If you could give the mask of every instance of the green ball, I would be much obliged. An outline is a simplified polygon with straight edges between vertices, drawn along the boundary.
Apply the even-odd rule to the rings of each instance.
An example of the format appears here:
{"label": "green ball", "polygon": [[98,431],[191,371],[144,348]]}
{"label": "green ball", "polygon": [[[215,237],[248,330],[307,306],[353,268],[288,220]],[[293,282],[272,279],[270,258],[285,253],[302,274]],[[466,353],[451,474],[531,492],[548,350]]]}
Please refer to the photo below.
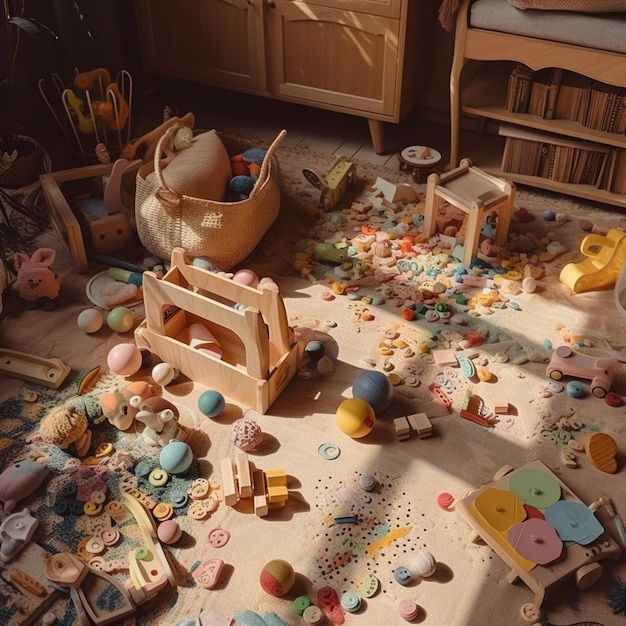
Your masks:
{"label": "green ball", "polygon": [[113,332],[123,333],[127,332],[133,328],[135,321],[132,311],[126,307],[121,306],[115,308],[110,311],[107,317],[107,324]]}
{"label": "green ball", "polygon": [[213,390],[208,390],[201,394],[198,400],[198,407],[201,413],[210,418],[218,417],[224,410],[225,406],[225,400],[223,395],[217,391]]}

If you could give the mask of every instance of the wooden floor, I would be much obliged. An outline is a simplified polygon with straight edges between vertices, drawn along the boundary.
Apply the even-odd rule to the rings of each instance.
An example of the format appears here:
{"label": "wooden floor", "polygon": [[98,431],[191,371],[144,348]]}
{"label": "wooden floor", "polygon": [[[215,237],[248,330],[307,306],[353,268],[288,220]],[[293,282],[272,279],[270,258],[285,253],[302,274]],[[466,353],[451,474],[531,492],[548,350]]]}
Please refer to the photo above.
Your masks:
{"label": "wooden floor", "polygon": [[139,93],[134,104],[136,119],[144,132],[158,125],[162,119],[163,108],[167,105],[180,115],[190,111],[196,115],[196,127],[200,129],[215,128],[223,132],[235,132],[245,136],[260,137],[270,143],[283,127],[288,133],[284,145],[299,145],[328,154],[340,155],[381,165],[398,166],[397,154],[405,147],[411,145],[425,145],[437,149],[443,156],[442,162],[446,163],[449,150],[449,131],[447,126],[422,121],[423,113],[417,109],[410,111],[401,124],[384,123],[386,153],[377,155],[372,146],[367,119],[335,112],[197,85],[167,81],[162,83],[152,83],[145,93]]}

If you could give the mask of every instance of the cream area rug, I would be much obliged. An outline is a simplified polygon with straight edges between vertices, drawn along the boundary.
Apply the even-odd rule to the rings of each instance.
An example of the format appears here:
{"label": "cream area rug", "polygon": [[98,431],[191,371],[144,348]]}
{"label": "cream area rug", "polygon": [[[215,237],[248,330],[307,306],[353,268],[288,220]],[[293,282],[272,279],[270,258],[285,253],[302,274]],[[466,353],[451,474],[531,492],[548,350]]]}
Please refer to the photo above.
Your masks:
{"label": "cream area rug", "polygon": [[[51,471],[44,486],[19,501],[39,520],[29,551],[0,566],[1,623],[39,623],[47,610],[64,626],[79,623],[71,597],[46,586],[46,596],[33,596],[10,576],[15,567],[40,580],[45,557],[63,551],[76,552],[105,529],[119,530],[119,541],[103,548],[93,563],[107,563],[119,581],[130,580],[122,561],[144,541],[135,519],[66,511],[73,481],[86,493],[97,478],[108,503],[120,499],[120,485],[128,476],[157,502],[169,504],[203,477],[219,494],[224,459],[235,461],[238,450],[232,440],[233,424],[244,416],[255,421],[263,436],[248,458],[257,469],[285,471],[288,496],[285,505],[258,517],[245,497],[231,507],[222,501],[203,519],[192,519],[188,503],[173,512],[183,537],[163,549],[174,578],[152,599],[139,605],[134,616],[138,624],[304,624],[293,602],[323,606],[324,591],[356,594],[361,604],[329,613],[324,624],[502,626],[530,623],[623,625],[626,569],[622,555],[578,573],[581,589],[576,586],[576,572],[602,548],[616,553],[621,541],[616,521],[601,504],[593,514],[604,534],[581,551],[565,543],[560,557],[533,569],[544,586],[554,571],[568,571],[561,584],[548,590],[540,615],[528,611],[537,594],[494,549],[478,541],[455,500],[491,482],[505,464],[515,471],[538,459],[546,466],[551,482],[561,480],[557,499],[591,504],[605,496],[626,519],[626,407],[626,366],[618,362],[610,388],[616,407],[591,394],[589,379],[565,377],[560,387],[545,374],[554,349],[563,345],[583,354],[621,359],[626,352],[625,323],[611,288],[575,294],[558,279],[564,265],[584,259],[579,247],[584,236],[626,228],[626,219],[617,211],[523,190],[517,192],[507,251],[484,270],[465,273],[449,250],[432,242],[399,254],[404,235],[418,235],[424,186],[411,185],[416,195],[403,203],[382,203],[374,188],[377,179],[412,184],[407,174],[357,162],[357,181],[333,212],[316,210],[317,191],[301,173],[304,167],[325,172],[335,157],[287,146],[278,151],[283,198],[280,216],[252,256],[241,265],[277,282],[300,349],[297,373],[264,415],[227,396],[223,413],[209,419],[199,410],[198,399],[207,388],[183,376],[163,388],[155,383],[147,366],[130,378],[147,382],[178,409],[194,459],[188,470],[157,486],[147,481],[151,471],[160,467],[160,449],[145,445],[137,423],[122,433],[98,415],[99,398],[131,382],[109,371],[106,356],[116,344],[133,341],[133,332],[116,334],[106,326],[89,336],[76,327],[78,313],[93,306],[85,291],[90,276],[76,276],[65,244],[52,232],[43,233],[37,244],[56,248],[55,268],[63,282],[57,309],[24,311],[9,293],[0,331],[0,347],[61,359],[73,370],[58,391],[4,376],[0,377],[0,471],[26,458],[46,464]],[[112,442],[115,451],[96,465],[77,466],[73,454],[43,441],[38,428],[53,406],[75,401],[83,375],[98,365],[101,373],[81,397],[92,433],[91,457],[98,444]],[[336,424],[337,407],[354,396],[353,382],[366,371],[385,374],[393,391],[377,409],[372,430],[361,438],[351,438]],[[293,586],[278,598],[259,584],[264,565],[276,558],[289,562],[294,572]],[[602,471],[584,447],[598,433],[616,443],[615,472]],[[425,413],[432,427],[431,437],[398,436],[395,419]],[[213,558],[225,563],[214,588],[202,588],[197,575]],[[111,595],[103,591],[94,597],[104,612],[114,610]],[[305,349],[314,340],[325,359],[309,359]],[[569,395],[564,384],[579,380],[580,397]],[[482,424],[460,416],[465,409],[484,418]],[[378,246],[360,249],[365,235],[371,235]],[[398,610],[415,606],[415,615],[407,620]],[[138,324],[143,307],[132,307]],[[349,263],[337,262],[343,251]],[[467,372],[468,358],[476,373]]]}

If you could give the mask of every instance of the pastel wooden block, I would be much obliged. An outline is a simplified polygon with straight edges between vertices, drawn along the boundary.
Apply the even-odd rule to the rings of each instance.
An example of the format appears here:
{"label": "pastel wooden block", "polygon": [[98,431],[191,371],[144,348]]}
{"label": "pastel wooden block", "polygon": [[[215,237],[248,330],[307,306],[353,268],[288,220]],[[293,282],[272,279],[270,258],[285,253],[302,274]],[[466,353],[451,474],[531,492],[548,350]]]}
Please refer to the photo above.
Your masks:
{"label": "pastel wooden block", "polygon": [[238,502],[238,497],[234,467],[229,458],[223,458],[220,463],[223,496],[224,502],[227,506],[233,506]]}
{"label": "pastel wooden block", "polygon": [[285,471],[281,469],[276,468],[274,469],[265,470],[265,473],[268,489],[272,487],[286,487],[287,483],[287,477]]}
{"label": "pastel wooden block", "polygon": [[273,487],[268,487],[267,492],[267,497],[269,505],[284,504],[288,498],[288,492],[287,487],[283,486],[277,486]]}
{"label": "pastel wooden block", "polygon": [[399,440],[402,441],[410,438],[411,432],[411,427],[406,417],[402,417],[396,418],[393,421],[394,431]]}
{"label": "pastel wooden block", "polygon": [[237,480],[239,495],[242,498],[247,498],[252,497],[253,493],[252,479],[248,455],[244,452],[238,452],[236,458]]}
{"label": "pastel wooden block", "polygon": [[498,396],[492,399],[493,409],[494,413],[508,413],[509,409],[509,401],[502,397]]}
{"label": "pastel wooden block", "polygon": [[258,516],[263,516],[267,515],[269,511],[267,499],[266,487],[264,474],[262,470],[255,469],[252,473],[253,488],[254,494],[254,498],[253,498],[255,514]]}
{"label": "pastel wooden block", "polygon": [[454,350],[444,349],[441,349],[432,351],[432,355],[434,359],[436,365],[441,369],[447,367],[454,367],[458,366],[458,360],[456,354]]}
{"label": "pastel wooden block", "polygon": [[416,431],[419,438],[426,438],[432,436],[432,425],[428,417],[425,413],[418,413],[407,416],[407,420],[411,427]]}

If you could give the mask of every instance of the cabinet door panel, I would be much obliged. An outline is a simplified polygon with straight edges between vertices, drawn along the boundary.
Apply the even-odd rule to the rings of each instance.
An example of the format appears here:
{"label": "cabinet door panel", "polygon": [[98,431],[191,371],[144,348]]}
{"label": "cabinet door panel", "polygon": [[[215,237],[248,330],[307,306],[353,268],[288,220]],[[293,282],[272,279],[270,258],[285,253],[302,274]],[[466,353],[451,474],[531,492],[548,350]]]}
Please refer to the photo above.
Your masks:
{"label": "cabinet door panel", "polygon": [[273,92],[285,98],[324,104],[336,107],[392,116],[394,111],[398,70],[399,21],[392,19],[285,0],[277,0],[275,8],[268,12],[269,42],[271,49],[271,86]]}
{"label": "cabinet door panel", "polygon": [[135,0],[137,21],[144,66],[148,71],[194,81],[261,91],[265,87],[265,75],[262,6],[260,2],[249,3],[243,0],[142,0]]}
{"label": "cabinet door panel", "polygon": [[[323,6],[340,9],[346,11],[353,11],[375,15],[394,17],[399,17],[402,0],[301,0],[313,7],[315,11],[315,5]],[[291,0],[295,2],[300,0]]]}

